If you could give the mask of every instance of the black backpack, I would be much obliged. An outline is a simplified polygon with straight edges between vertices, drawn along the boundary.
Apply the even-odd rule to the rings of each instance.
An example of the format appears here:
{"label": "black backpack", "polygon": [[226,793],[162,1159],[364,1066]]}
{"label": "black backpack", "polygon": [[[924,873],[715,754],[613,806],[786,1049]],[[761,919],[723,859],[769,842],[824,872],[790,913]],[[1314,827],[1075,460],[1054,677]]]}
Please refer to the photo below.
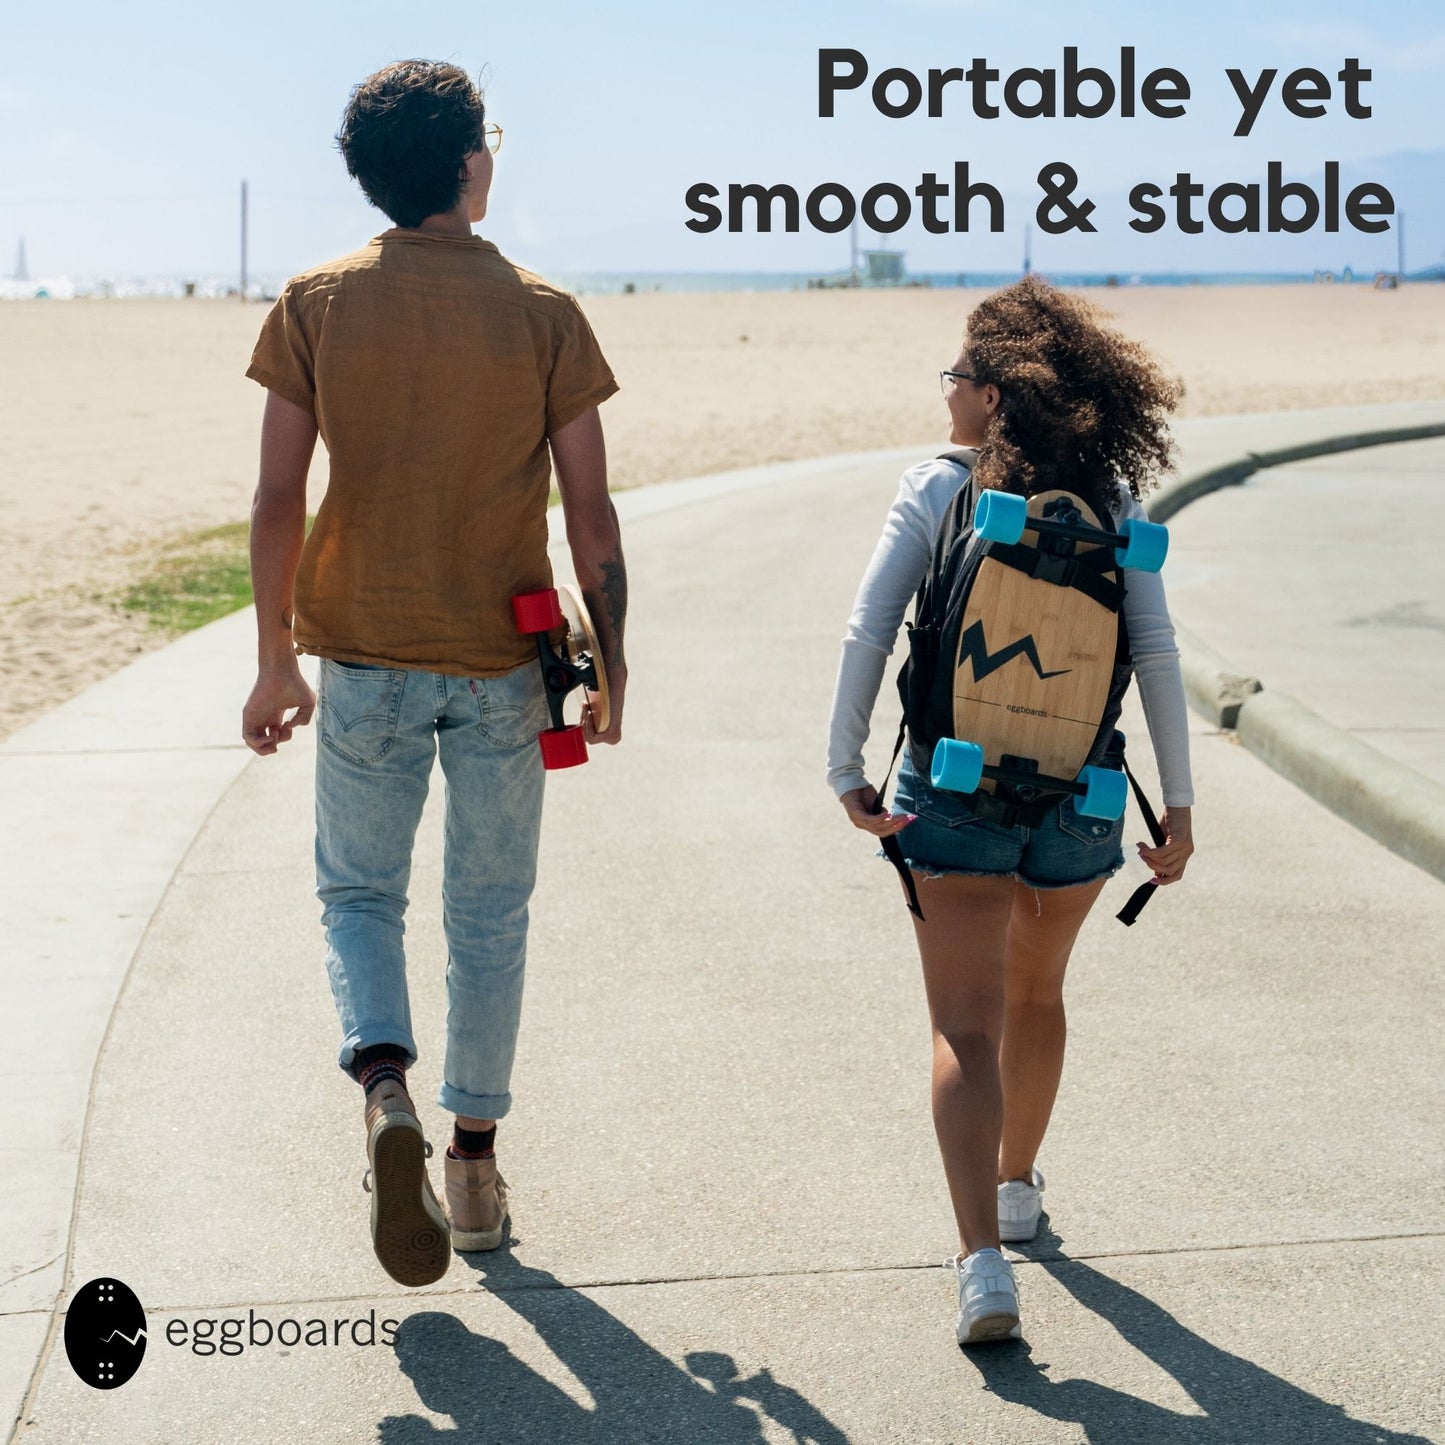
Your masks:
{"label": "black backpack", "polygon": [[[942,453],[939,459],[968,469],[968,478],[950,505],[934,542],[929,565],[915,599],[913,620],[907,623],[908,652],[897,679],[903,714],[893,758],[879,794],[879,805],[906,737],[913,769],[927,779],[936,742],[953,736],[954,682],[952,660],[959,655],[961,625],[971,588],[983,558],[988,557],[1081,590],[1112,610],[1118,619],[1118,638],[1112,677],[1097,734],[1084,764],[1125,770],[1156,846],[1166,841],[1161,828],[1124,758],[1124,736],[1116,726],[1133,672],[1123,605],[1124,587],[1113,575],[1112,549],[1101,549],[1063,562],[1031,547],[976,541],[971,520],[979,491],[972,469],[975,449]],[[981,791],[959,796],[974,815],[1004,826],[1037,827],[1069,794],[1059,790],[1025,784],[991,793]],[[896,836],[881,839],[885,852],[902,877],[911,912],[923,919],[915,887]],[[1117,917],[1130,926],[1156,888],[1151,882],[1140,887]],[[1099,509],[1101,526],[1110,531],[1118,530],[1107,506]]]}

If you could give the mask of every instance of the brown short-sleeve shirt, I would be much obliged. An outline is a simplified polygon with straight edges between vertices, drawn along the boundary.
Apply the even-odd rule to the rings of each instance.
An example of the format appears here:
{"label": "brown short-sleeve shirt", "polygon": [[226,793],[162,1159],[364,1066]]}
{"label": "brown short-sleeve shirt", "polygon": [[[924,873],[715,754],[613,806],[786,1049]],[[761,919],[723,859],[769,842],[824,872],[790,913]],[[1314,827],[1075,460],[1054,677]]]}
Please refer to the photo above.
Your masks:
{"label": "brown short-sleeve shirt", "polygon": [[512,595],[551,586],[546,516],[551,473],[547,436],[619,389],[576,299],[506,260],[490,242],[393,227],[356,252],[292,278],[266,318],[246,375],[314,415],[330,459],[330,479],[295,578],[293,639],[297,652],[467,676],[498,676],[535,657],[535,643],[517,632],[510,605]]}

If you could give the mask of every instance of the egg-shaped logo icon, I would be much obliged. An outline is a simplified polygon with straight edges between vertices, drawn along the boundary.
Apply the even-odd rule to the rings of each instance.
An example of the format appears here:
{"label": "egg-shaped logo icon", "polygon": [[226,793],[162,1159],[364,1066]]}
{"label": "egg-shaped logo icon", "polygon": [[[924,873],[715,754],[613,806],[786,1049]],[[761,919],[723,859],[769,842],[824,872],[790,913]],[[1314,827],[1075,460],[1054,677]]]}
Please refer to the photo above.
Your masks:
{"label": "egg-shaped logo icon", "polygon": [[113,1278],[103,1277],[90,1280],[72,1296],[67,1310],[64,1339],[67,1356],[74,1371],[84,1381],[97,1389],[112,1389],[126,1384],[136,1373],[144,1356],[147,1340],[145,1313],[137,1296],[125,1283]]}

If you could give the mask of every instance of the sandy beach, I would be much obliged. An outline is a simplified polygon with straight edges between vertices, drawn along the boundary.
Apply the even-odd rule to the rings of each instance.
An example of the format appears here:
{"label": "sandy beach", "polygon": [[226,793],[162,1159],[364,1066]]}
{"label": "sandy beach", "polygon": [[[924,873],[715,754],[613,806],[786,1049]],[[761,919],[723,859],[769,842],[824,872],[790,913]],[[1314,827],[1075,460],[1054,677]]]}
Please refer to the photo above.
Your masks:
{"label": "sandy beach", "polygon": [[[255,480],[263,391],[243,375],[266,308],[230,300],[28,302],[0,304],[0,343],[9,362],[0,405],[0,503],[8,562],[0,576],[0,736],[8,734],[148,649],[168,641],[110,601],[170,539],[198,529],[246,519]],[[968,310],[984,292],[917,290],[587,297],[582,300],[623,389],[602,408],[614,488],[771,461],[947,439],[935,373],[952,359]],[[1445,286],[1418,284],[1394,292],[1332,286],[1125,288],[1090,292],[1185,381],[1184,416],[1445,397]],[[325,487],[326,458],[320,446],[311,477],[313,511]],[[238,707],[249,680],[237,679]]]}

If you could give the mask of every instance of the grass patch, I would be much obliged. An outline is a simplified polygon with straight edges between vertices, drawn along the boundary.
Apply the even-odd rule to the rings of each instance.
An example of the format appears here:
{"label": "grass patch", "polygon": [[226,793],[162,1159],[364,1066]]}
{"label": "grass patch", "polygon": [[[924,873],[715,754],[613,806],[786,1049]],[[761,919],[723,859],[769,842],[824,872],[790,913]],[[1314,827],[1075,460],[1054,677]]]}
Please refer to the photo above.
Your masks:
{"label": "grass patch", "polygon": [[[250,581],[249,522],[236,522],[187,534],[167,544],[144,577],[112,600],[124,611],[144,617],[149,627],[176,637],[252,604],[253,598]],[[561,497],[554,486],[549,495],[549,506],[558,504]],[[308,536],[315,519],[308,513],[305,532]]]}
{"label": "grass patch", "polygon": [[[146,575],[114,599],[119,607],[128,613],[144,616],[149,628],[177,636],[252,604],[249,552],[249,522],[236,522],[187,534],[168,544]],[[309,534],[315,516],[307,515],[306,530]]]}

